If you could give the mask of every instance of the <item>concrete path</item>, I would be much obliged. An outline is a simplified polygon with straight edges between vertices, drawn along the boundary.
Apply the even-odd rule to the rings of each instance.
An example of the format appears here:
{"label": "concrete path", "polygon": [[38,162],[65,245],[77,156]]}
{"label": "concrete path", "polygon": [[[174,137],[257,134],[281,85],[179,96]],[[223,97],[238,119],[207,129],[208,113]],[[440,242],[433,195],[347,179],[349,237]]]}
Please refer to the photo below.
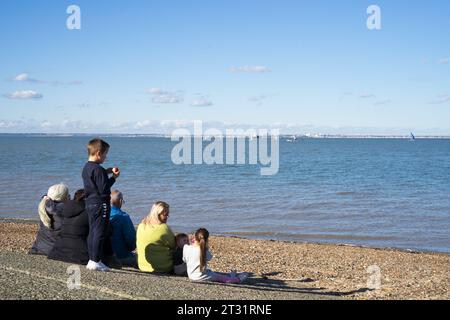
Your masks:
{"label": "concrete path", "polygon": [[304,283],[296,281],[281,281],[264,279],[256,277],[250,278],[247,283],[240,285],[230,285],[210,283],[194,283],[184,278],[146,274],[130,269],[119,270],[105,273],[87,271],[84,266],[79,266],[81,287],[77,289],[69,289],[67,283],[69,278],[68,269],[71,265],[66,263],[53,261],[41,256],[32,256],[18,252],[0,251],[0,299],[71,299],[75,300],[84,299],[151,299],[166,300],[170,299],[185,300],[189,299],[226,300],[269,300],[273,299],[288,300],[301,300],[334,299],[338,296],[319,289],[308,287],[308,283]]}

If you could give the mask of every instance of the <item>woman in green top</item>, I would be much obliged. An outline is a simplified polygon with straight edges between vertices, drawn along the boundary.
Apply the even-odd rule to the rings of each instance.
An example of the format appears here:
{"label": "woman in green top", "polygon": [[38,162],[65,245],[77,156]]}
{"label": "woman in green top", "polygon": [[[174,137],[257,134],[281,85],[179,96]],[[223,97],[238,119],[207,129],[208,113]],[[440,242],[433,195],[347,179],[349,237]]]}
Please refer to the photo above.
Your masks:
{"label": "woman in green top", "polygon": [[172,254],[176,245],[174,233],[171,230],[166,223],[169,216],[169,205],[164,202],[156,202],[153,206],[148,216],[143,219],[137,230],[137,244],[138,266],[141,271],[147,272],[170,273],[173,269],[173,261]]}

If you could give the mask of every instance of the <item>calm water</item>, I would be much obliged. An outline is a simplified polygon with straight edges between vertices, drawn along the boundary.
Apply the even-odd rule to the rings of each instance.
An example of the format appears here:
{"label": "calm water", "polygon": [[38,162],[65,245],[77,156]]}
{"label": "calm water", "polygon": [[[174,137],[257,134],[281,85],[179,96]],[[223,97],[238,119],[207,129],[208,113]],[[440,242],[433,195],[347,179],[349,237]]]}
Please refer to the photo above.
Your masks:
{"label": "calm water", "polygon": [[[171,150],[175,143],[163,138],[110,137],[106,139],[112,146],[106,166],[121,166],[122,174],[116,185],[125,195],[125,209],[136,223],[147,214],[153,201],[164,200],[171,205],[170,225],[175,229],[189,232],[203,226],[214,233],[240,235],[255,238],[356,244],[361,245],[450,252],[450,140],[368,140],[360,139],[324,140],[301,140],[294,143],[280,141],[280,169],[278,175],[267,177],[260,176],[260,166],[175,166],[170,159]],[[38,137],[8,136],[0,138],[0,217],[37,218],[37,206],[40,198],[51,184],[63,182],[69,185],[71,192],[82,186],[81,170],[86,160],[85,145],[89,137]]]}

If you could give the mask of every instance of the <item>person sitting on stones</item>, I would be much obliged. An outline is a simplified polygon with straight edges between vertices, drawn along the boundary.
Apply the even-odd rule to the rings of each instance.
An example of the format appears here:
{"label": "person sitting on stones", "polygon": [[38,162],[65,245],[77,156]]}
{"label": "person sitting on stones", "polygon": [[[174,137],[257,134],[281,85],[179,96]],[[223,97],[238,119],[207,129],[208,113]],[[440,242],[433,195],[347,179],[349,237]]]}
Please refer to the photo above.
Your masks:
{"label": "person sitting on stones", "polygon": [[38,208],[39,218],[40,216],[39,229],[36,238],[28,254],[48,255],[54,246],[55,241],[61,230],[62,216],[65,201],[69,199],[69,191],[67,186],[63,184],[58,184],[50,187],[46,195],[42,197],[41,201]]}
{"label": "person sitting on stones", "polygon": [[134,252],[136,248],[136,230],[129,215],[121,209],[124,203],[123,194],[118,190],[113,190],[111,194],[111,205],[110,224],[112,228],[112,235],[111,239],[113,250],[117,259],[121,262],[123,266],[137,268],[137,258]]}
{"label": "person sitting on stones", "polygon": [[138,266],[141,271],[153,273],[173,273],[173,251],[176,245],[174,234],[167,224],[167,221],[169,217],[169,204],[159,201],[153,205],[149,214],[142,221],[138,227],[137,232],[137,244]]}
{"label": "person sitting on stones", "polygon": [[69,200],[64,203],[63,211],[62,213],[63,219],[61,229],[53,247],[48,256],[49,259],[84,265],[89,261],[89,257],[87,245],[87,239],[89,232],[89,222],[85,207],[85,197],[84,190],[81,189],[75,192],[73,200]]}

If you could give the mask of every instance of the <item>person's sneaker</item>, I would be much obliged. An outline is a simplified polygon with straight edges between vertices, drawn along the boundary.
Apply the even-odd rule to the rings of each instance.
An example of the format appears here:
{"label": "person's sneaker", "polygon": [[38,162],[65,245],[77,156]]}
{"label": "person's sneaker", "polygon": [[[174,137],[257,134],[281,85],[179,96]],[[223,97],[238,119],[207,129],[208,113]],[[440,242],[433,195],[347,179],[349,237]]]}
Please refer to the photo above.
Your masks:
{"label": "person's sneaker", "polygon": [[239,279],[241,283],[248,279],[249,275],[250,274],[243,272],[245,273],[241,273],[236,276],[239,278]]}
{"label": "person's sneaker", "polygon": [[96,271],[100,271],[105,272],[109,271],[109,268],[102,263],[100,262],[96,263],[98,262],[92,261],[90,260],[87,265],[86,268],[89,270]]}
{"label": "person's sneaker", "polygon": [[87,266],[86,264],[86,269],[91,270],[95,270],[96,264],[94,261],[90,260],[89,259]]}
{"label": "person's sneaker", "polygon": [[100,261],[98,264],[101,269],[100,271],[106,271],[104,272],[110,271],[110,268],[102,262]]}

